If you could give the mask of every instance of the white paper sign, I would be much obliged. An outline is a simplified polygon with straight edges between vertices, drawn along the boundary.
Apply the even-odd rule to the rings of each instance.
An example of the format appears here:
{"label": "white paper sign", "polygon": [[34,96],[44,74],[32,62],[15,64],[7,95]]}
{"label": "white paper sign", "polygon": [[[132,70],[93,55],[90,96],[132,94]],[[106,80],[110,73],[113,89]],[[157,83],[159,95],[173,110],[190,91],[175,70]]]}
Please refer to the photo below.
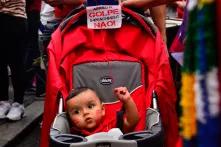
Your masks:
{"label": "white paper sign", "polygon": [[93,29],[109,29],[120,28],[122,24],[121,6],[119,5],[101,5],[97,6],[92,6],[86,7],[87,13],[87,22],[88,28]]}

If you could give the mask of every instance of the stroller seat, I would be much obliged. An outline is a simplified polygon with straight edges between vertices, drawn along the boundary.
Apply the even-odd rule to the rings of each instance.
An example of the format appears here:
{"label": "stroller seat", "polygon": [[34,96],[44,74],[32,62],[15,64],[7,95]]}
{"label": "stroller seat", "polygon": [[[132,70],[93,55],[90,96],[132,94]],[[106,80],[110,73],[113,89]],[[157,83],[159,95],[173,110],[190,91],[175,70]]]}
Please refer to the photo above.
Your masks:
{"label": "stroller seat", "polygon": [[[105,109],[106,113],[105,120],[102,125],[106,128],[113,120],[115,124],[116,122],[116,127],[118,127],[118,120],[117,113],[121,112],[122,104],[117,100],[113,94],[113,88],[120,86],[124,86],[127,87],[137,106],[139,112],[140,118],[139,122],[135,129],[136,132],[125,134],[118,139],[119,140],[107,139],[108,138],[96,140],[92,142],[81,136],[75,134],[74,136],[70,135],[70,127],[65,112],[57,116],[52,126],[50,135],[51,137],[51,147],[57,146],[64,147],[61,145],[80,146],[97,146],[97,144],[109,144],[114,147],[122,146],[129,147],[139,146],[141,147],[146,145],[146,143],[155,147],[159,147],[163,146],[162,137],[162,131],[161,124],[159,120],[159,114],[157,108],[146,111],[144,90],[143,88],[142,69],[141,64],[134,58],[130,57],[131,62],[117,59],[113,61],[98,61],[100,62],[91,61],[87,63],[82,63],[72,66],[72,83],[73,87],[82,87],[86,86],[94,88],[104,104]],[[119,119],[123,119],[122,115]],[[101,132],[103,129],[101,126]]]}
{"label": "stroller seat", "polygon": [[161,122],[159,116],[159,112],[155,109],[148,108],[147,112],[147,116],[148,120],[146,122],[148,127],[143,131],[141,131],[133,132],[121,135],[118,139],[113,139],[113,137],[97,139],[94,139],[94,141],[89,140],[85,137],[73,134],[70,134],[70,128],[66,113],[61,113],[57,115],[55,119],[51,128],[50,135],[50,146],[53,147],[80,147],[78,146],[85,147],[95,147],[99,146],[116,147],[144,147],[148,145],[148,146],[155,147],[163,147],[163,132]]}
{"label": "stroller seat", "polygon": [[[124,147],[141,147],[146,146],[155,147],[159,147],[167,145],[173,147],[178,134],[177,130],[177,121],[175,113],[175,102],[176,98],[175,89],[170,68],[168,56],[165,45],[159,33],[148,19],[126,8],[122,8],[123,12],[123,23],[121,29],[105,30],[91,30],[86,27],[86,12],[85,8],[80,8],[79,10],[75,10],[59,27],[52,35],[52,39],[48,47],[49,58],[47,84],[45,106],[41,138],[41,147],[47,147],[50,141],[50,146],[57,147],[67,146],[104,147],[116,147],[120,146]],[[59,108],[59,97],[64,101],[70,90],[82,86],[93,87],[96,91],[104,103],[105,107],[107,123],[114,121],[118,124],[117,114],[122,108],[122,104],[113,95],[113,88],[121,86],[127,87],[137,106],[140,119],[133,132],[124,134],[117,140],[98,140],[88,142],[86,138],[82,136],[70,134],[70,125],[64,112],[57,115]],[[157,92],[158,98],[157,102],[152,103],[152,99],[156,96],[153,91]],[[64,111],[66,106],[62,104]],[[155,107],[150,108],[153,103]]]}

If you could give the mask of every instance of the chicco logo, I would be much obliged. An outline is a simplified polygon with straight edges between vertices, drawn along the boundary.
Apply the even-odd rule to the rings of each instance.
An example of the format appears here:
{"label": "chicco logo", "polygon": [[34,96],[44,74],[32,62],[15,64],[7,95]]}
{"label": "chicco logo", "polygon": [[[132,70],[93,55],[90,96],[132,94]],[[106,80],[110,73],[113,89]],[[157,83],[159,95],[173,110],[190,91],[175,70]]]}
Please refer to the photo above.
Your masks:
{"label": "chicco logo", "polygon": [[103,76],[105,77],[100,78],[100,84],[105,85],[110,85],[114,82],[113,81],[112,77],[108,76]]}

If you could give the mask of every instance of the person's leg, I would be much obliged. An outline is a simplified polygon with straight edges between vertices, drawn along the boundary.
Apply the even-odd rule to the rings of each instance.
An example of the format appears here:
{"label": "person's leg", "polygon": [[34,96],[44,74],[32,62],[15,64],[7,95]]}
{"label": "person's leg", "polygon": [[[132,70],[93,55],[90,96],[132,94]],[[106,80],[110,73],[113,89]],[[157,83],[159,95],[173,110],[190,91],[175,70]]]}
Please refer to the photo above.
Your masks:
{"label": "person's leg", "polygon": [[[8,88],[9,86],[8,78],[8,74],[7,63],[6,65],[4,60],[4,62],[2,62],[4,57],[1,56],[4,55],[2,56],[6,55],[1,53],[0,56],[0,92],[1,90],[0,95],[0,119],[5,119],[8,112],[9,112],[11,105],[9,102]],[[1,36],[0,38],[1,40]]]}
{"label": "person's leg", "polygon": [[0,96],[0,101],[8,101],[8,90],[9,84],[7,64],[4,63],[6,62],[2,62],[2,59],[5,57],[1,57],[6,54],[1,53],[0,58],[1,58],[0,63],[0,82],[1,80],[0,85],[0,91],[1,89]]}
{"label": "person's leg", "polygon": [[32,65],[34,60],[40,56],[38,36],[38,30],[40,23],[40,12],[36,11],[27,11],[27,15],[28,19],[27,18],[28,27],[28,31],[27,46],[25,55],[25,59],[26,79],[26,88],[32,88],[32,84],[34,76],[36,75],[36,71],[37,69]]}
{"label": "person's leg", "polygon": [[25,38],[26,30],[26,19],[20,18],[13,18],[12,16],[11,27],[11,34],[13,34],[11,37],[11,42],[10,51],[11,52],[10,57],[10,61],[9,59],[10,64],[9,64],[11,69],[12,75],[12,82],[14,90],[14,102],[19,102],[17,103],[23,104],[24,96],[25,85],[25,81],[24,76],[25,78],[24,65],[24,52],[25,46],[26,40],[25,42],[26,36]]}
{"label": "person's leg", "polygon": [[10,37],[7,37],[11,35],[7,34],[7,24],[8,18],[7,20],[7,15],[3,14],[0,13],[0,21],[1,19],[0,28],[0,42],[1,46],[0,61],[0,93],[0,101],[7,101],[8,99],[8,88],[9,86],[8,71],[7,67],[8,63],[8,51],[7,38],[8,38]]}
{"label": "person's leg", "polygon": [[0,42],[1,46],[0,61],[0,97],[0,119],[4,119],[9,111],[11,106],[8,100],[9,100],[8,90],[9,86],[8,67],[7,69],[8,61],[8,47],[7,42],[6,40],[10,39],[9,36],[11,35],[7,34],[8,30],[7,25],[8,20],[8,16],[0,13],[0,21],[1,19],[0,28]]}
{"label": "person's leg", "polygon": [[14,121],[19,120],[23,117],[24,113],[24,104],[23,106],[24,98],[25,83],[24,76],[25,78],[24,65],[24,54],[25,46],[26,40],[25,42],[26,36],[25,38],[26,32],[26,20],[27,19],[10,16],[10,20],[8,23],[8,27],[10,28],[9,33],[8,31],[10,37],[9,50],[10,55],[9,58],[9,65],[11,70],[12,86],[13,84],[14,94],[14,102],[13,102],[9,111],[6,117],[7,119],[12,120]]}

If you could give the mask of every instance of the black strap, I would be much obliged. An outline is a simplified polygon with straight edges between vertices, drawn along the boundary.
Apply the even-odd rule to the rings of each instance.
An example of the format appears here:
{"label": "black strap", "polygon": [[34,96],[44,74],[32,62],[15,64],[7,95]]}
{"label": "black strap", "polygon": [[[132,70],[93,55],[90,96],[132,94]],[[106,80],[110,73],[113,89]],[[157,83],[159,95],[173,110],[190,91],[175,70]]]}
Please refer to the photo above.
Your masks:
{"label": "black strap", "polygon": [[124,110],[123,109],[119,111],[117,111],[117,117],[116,120],[117,118],[116,127],[119,128],[123,133],[123,118]]}

